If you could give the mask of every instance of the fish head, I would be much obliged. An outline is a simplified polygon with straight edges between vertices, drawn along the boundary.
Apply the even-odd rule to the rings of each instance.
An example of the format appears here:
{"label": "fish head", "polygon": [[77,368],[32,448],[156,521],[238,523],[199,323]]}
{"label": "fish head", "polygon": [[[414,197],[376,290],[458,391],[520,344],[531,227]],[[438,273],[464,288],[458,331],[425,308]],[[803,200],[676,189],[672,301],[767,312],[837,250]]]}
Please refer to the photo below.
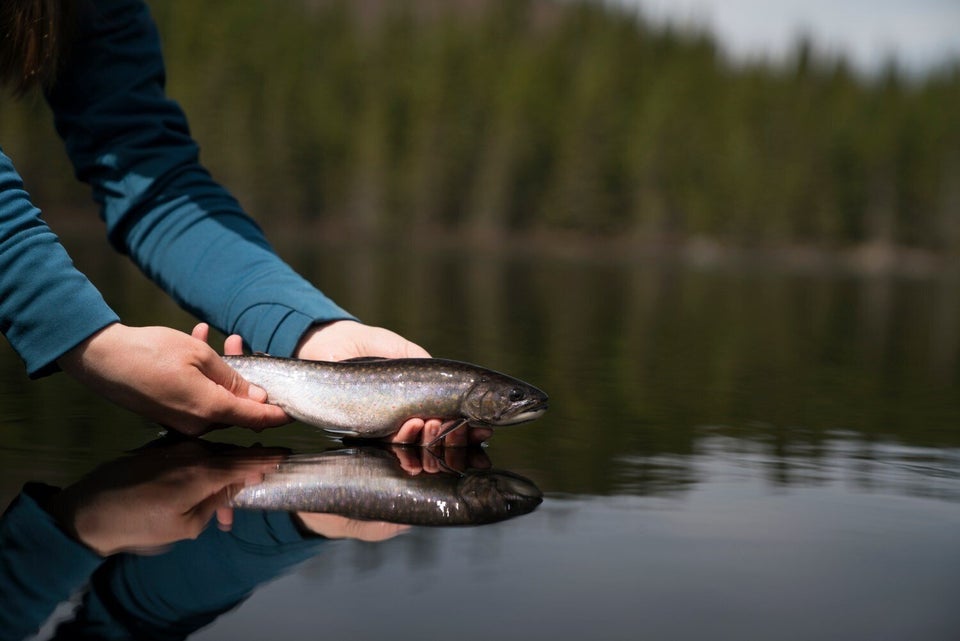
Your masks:
{"label": "fish head", "polygon": [[461,478],[457,492],[468,511],[472,523],[479,524],[496,522],[530,513],[542,502],[543,496],[542,491],[530,480],[517,474],[503,470],[471,471]]}
{"label": "fish head", "polygon": [[479,375],[462,400],[461,411],[472,425],[500,426],[520,423],[536,419],[546,411],[548,398],[543,391],[529,384],[506,375],[490,371],[486,371]]}

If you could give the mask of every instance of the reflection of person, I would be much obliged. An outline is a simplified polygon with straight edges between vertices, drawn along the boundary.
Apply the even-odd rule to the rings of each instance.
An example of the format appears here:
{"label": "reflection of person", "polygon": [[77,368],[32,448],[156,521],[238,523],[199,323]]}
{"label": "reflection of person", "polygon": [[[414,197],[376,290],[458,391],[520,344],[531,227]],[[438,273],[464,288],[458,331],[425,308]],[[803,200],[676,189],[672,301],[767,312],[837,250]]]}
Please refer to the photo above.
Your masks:
{"label": "reflection of person", "polygon": [[[110,241],[183,306],[226,333],[243,335],[251,349],[277,355],[330,360],[369,355],[395,357],[428,355],[423,349],[388,330],[362,325],[280,260],[255,224],[199,164],[197,149],[180,108],[164,95],[164,73],[158,34],[143,0],[4,0],[0,8],[0,78],[21,92],[41,83],[78,176],[92,186]],[[115,402],[185,433],[200,434],[221,423],[259,429],[287,422],[284,412],[264,403],[266,393],[242,380],[203,341],[171,329],[124,326],[92,284],[77,270],[30,200],[10,159],[0,149],[0,329],[24,361],[31,377],[38,377],[62,369]],[[393,439],[400,442],[429,441],[440,431],[440,421],[411,419]],[[473,429],[469,435],[455,432],[446,441],[481,440],[490,436],[489,430]]]}
{"label": "reflection of person", "polygon": [[[206,624],[247,597],[255,587],[315,554],[326,539],[343,537],[378,542],[400,534],[406,527],[387,523],[355,521],[339,516],[241,510],[234,514],[225,503],[242,485],[258,482],[266,470],[274,467],[285,455],[277,450],[233,448],[192,440],[163,442],[102,466],[65,490],[30,482],[0,519],[0,639],[20,639],[36,632],[56,606],[89,581],[89,588],[74,619],[60,628],[57,638],[180,638]],[[220,528],[206,527],[216,512]]]}

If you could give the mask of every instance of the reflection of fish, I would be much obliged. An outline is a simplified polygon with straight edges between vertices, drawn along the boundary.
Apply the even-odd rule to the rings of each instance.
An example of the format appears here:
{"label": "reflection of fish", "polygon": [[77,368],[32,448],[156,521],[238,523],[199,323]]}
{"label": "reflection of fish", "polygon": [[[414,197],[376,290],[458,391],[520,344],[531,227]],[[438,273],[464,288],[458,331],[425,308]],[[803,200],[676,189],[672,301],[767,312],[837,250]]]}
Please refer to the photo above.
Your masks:
{"label": "reflection of fish", "polygon": [[278,466],[277,472],[268,474],[261,483],[243,488],[232,500],[233,507],[243,508],[332,513],[358,519],[385,521],[413,525],[476,525],[500,521],[531,512],[542,502],[542,491],[529,480],[511,472],[496,470],[471,470],[462,474],[445,471],[433,474],[423,472],[413,477],[402,469],[396,456],[386,449],[369,445],[332,451],[316,455],[294,455]]}
{"label": "reflection of fish", "polygon": [[408,418],[438,418],[446,421],[441,436],[463,425],[501,426],[525,422],[539,417],[547,408],[547,395],[539,389],[514,378],[467,363],[440,359],[369,359],[339,362],[312,361],[255,355],[251,356],[225,356],[224,360],[247,380],[265,389],[270,403],[280,406],[292,417],[335,433],[354,437],[377,438],[394,434]]}

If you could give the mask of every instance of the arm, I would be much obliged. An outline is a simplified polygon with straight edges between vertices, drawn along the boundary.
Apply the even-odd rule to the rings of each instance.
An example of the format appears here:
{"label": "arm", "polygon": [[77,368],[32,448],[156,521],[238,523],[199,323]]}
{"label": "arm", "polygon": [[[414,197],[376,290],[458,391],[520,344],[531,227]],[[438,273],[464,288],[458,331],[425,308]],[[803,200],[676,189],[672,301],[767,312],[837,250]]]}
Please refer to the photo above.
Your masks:
{"label": "arm", "polygon": [[0,632],[0,637],[12,639],[26,638],[37,631],[58,605],[87,582],[93,573],[104,560],[88,548],[70,537],[58,526],[54,519],[41,505],[57,492],[55,488],[30,482],[0,518]]}
{"label": "arm", "polygon": [[96,332],[118,320],[95,287],[77,270],[57,238],[41,218],[39,210],[33,206],[11,161],[0,150],[0,330],[23,360],[30,375],[36,377],[51,373],[57,369],[55,360]]}
{"label": "arm", "polygon": [[181,109],[164,95],[165,78],[158,34],[145,5],[139,0],[94,1],[82,16],[77,39],[59,79],[48,98],[78,176],[92,186],[112,243],[136,262],[144,272],[187,309],[227,333],[241,334],[253,349],[283,356],[292,355],[303,334],[314,324],[352,318],[278,258],[255,223],[245,215],[236,201],[203,170]]}
{"label": "arm", "polygon": [[265,392],[252,387],[223,363],[209,346],[182,333],[165,328],[134,328],[123,326],[97,290],[78,270],[31,202],[10,160],[0,152],[0,329],[25,363],[32,378],[51,373],[60,367],[111,400],[173,428],[193,434],[205,432],[212,423],[231,423],[259,429],[285,423],[288,419],[280,409],[264,404]]}

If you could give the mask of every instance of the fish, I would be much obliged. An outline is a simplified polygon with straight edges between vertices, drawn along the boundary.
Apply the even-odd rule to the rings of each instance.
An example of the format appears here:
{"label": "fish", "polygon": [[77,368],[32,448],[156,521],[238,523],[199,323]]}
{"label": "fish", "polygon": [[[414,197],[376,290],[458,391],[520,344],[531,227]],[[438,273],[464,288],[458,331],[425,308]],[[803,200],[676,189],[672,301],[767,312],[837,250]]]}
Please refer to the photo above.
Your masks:
{"label": "fish", "polygon": [[362,445],[314,454],[294,454],[278,465],[277,470],[266,474],[262,482],[244,487],[230,500],[233,508],[330,513],[361,520],[370,520],[419,526],[460,526],[489,524],[528,514],[538,507],[543,499],[542,491],[530,480],[518,474],[503,470],[492,469],[457,472],[445,467],[436,473],[409,474],[401,466],[399,460],[389,447]]}
{"label": "fish", "polygon": [[443,420],[441,432],[430,444],[464,425],[492,427],[512,425],[534,420],[543,414],[548,406],[548,395],[532,385],[507,375],[465,362],[432,358],[366,358],[335,362],[306,360],[259,355],[223,356],[227,364],[248,381],[267,391],[267,402],[281,407],[291,417],[339,436],[366,439],[382,438],[396,433],[407,419],[415,418]]}

